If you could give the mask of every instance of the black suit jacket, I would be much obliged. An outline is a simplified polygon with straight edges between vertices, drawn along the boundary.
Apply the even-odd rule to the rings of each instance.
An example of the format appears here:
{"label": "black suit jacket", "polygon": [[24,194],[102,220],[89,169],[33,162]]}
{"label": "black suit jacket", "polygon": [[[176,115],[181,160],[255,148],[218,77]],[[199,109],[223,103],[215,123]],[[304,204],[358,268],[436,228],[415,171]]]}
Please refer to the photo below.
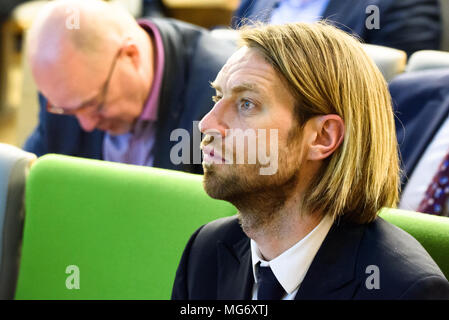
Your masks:
{"label": "black suit jacket", "polygon": [[[314,299],[449,299],[449,283],[433,260],[419,243],[407,233],[378,217],[372,224],[358,225],[342,221],[334,223],[314,259],[296,295],[297,300]],[[236,216],[215,220],[197,230],[188,242],[177,271],[172,294],[172,299],[250,299],[254,280],[251,264],[250,239],[243,233]],[[366,271],[371,264],[379,268],[380,288],[369,290],[365,284],[372,271]]]}
{"label": "black suit jacket", "polygon": [[[346,31],[357,34],[364,42],[396,48],[406,51],[408,55],[418,50],[429,49],[440,49],[441,27],[440,9],[438,0],[330,0],[328,5],[323,14],[323,18],[332,22],[338,27]],[[273,9],[279,1],[275,0],[243,0],[235,13],[233,20],[234,26],[238,26],[242,18],[249,18],[253,20],[268,20]],[[376,5],[379,9],[380,29],[366,29],[365,22],[372,12],[366,13],[366,8],[370,5]]]}
{"label": "black suit jacket", "polygon": [[407,73],[398,76],[390,82],[389,89],[392,97],[395,114],[396,130],[400,151],[403,173],[402,180],[402,184],[405,185],[408,179],[413,172],[422,155],[443,123],[449,116],[449,69],[444,69],[440,70],[431,70]]}
{"label": "black suit jacket", "polygon": [[[210,87],[209,82],[214,80],[217,74],[228,58],[237,49],[234,42],[216,38],[211,36],[208,30],[171,19],[151,19],[160,32],[163,43],[165,64],[159,102],[158,118],[154,151],[154,166],[159,167],[196,173],[202,173],[201,164],[193,164],[192,160],[187,164],[174,165],[170,159],[170,149],[179,141],[170,141],[170,135],[173,130],[179,128],[187,129],[191,138],[191,159],[194,152],[199,152],[199,141],[194,145],[192,141],[193,121],[200,120],[214,106],[211,98],[215,91]],[[38,126],[25,143],[24,149],[40,156],[47,153],[56,153],[96,159],[103,159],[102,151],[104,132],[97,130],[90,132],[83,131],[75,117],[51,114],[45,111],[46,99],[40,94],[40,110]]]}

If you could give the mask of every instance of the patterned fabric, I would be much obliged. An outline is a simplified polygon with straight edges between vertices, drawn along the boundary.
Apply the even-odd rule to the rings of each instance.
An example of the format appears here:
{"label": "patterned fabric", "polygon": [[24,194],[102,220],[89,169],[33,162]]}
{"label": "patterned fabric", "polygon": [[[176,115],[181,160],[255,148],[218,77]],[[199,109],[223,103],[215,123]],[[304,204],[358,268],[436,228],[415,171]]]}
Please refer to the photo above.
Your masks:
{"label": "patterned fabric", "polygon": [[418,211],[421,212],[438,215],[448,215],[449,211],[448,205],[449,195],[449,152],[443,160],[437,172],[427,190],[424,198],[418,207]]}

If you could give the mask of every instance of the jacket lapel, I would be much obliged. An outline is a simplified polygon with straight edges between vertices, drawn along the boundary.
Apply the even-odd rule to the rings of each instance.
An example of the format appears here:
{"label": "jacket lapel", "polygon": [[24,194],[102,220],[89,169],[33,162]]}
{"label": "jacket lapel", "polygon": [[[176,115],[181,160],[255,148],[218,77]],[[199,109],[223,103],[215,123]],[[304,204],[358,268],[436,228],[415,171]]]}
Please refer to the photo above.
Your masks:
{"label": "jacket lapel", "polygon": [[[356,259],[361,240],[366,226],[348,223],[338,219],[333,225],[316,255],[295,297],[296,300],[351,299],[359,284],[356,280]],[[251,262],[250,242],[246,235],[233,246],[221,241],[217,242],[217,251],[218,257],[217,264],[217,300],[246,300],[251,299],[251,294],[254,281]]]}
{"label": "jacket lapel", "polygon": [[164,69],[159,100],[158,119],[156,133],[156,138],[154,148],[154,167],[162,167],[170,169],[176,169],[175,165],[170,161],[170,150],[174,143],[170,141],[170,134],[174,129],[178,127],[178,121],[180,116],[182,105],[181,101],[186,79],[186,48],[180,47],[185,41],[181,32],[172,22],[161,19],[154,18],[150,21],[153,22],[159,30],[162,39],[164,50]]}
{"label": "jacket lapel", "polygon": [[[404,77],[392,82],[389,88],[391,93],[395,115],[396,134],[400,149],[401,162],[404,169],[404,173],[401,177],[402,189],[406,184],[408,179],[412,174],[421,157],[446,118],[449,116],[449,90],[445,88],[446,84],[449,79],[449,73],[443,71],[439,73],[428,73],[406,78]],[[414,87],[414,93],[410,94],[405,88]]]}
{"label": "jacket lapel", "polygon": [[278,0],[267,0],[263,1],[255,1],[251,4],[252,8],[248,9],[252,13],[249,18],[252,19],[265,22],[265,23],[269,23],[273,10],[277,4],[277,3],[281,2]]}
{"label": "jacket lapel", "polygon": [[352,34],[353,33],[357,34],[361,36],[365,33],[365,19],[366,15],[365,11],[367,7],[370,3],[375,2],[375,0],[347,0],[343,1],[339,0],[330,0],[323,14],[323,19],[325,19],[329,22],[333,24],[338,28]]}
{"label": "jacket lapel", "polygon": [[359,282],[354,281],[356,268],[356,259],[359,246],[365,229],[365,225],[357,225],[344,222],[337,219],[323,242],[312,263],[294,299],[301,300],[305,299],[310,300],[348,299],[352,298]]}
{"label": "jacket lapel", "polygon": [[217,299],[222,300],[247,300],[251,299],[251,292],[254,281],[252,270],[250,248],[250,242],[248,238],[244,237],[232,247],[221,241],[217,242],[218,258],[218,264],[217,268],[218,272],[217,283]]}
{"label": "jacket lapel", "polygon": [[343,1],[337,0],[329,0],[329,2],[323,14],[323,18],[338,21],[344,24],[344,19],[343,19],[348,12],[352,12],[354,8],[357,8],[359,4],[360,0],[347,0]]}

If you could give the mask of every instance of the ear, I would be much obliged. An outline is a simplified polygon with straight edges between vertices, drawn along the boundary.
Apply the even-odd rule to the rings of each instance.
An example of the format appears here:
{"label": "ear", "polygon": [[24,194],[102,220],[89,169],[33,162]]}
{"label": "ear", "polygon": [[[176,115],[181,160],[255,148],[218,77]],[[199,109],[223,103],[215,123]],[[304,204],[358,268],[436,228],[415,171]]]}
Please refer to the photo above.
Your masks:
{"label": "ear", "polygon": [[330,156],[340,145],[344,139],[345,131],[345,127],[344,122],[340,116],[333,114],[328,114],[330,115],[318,116],[309,120],[309,127],[310,137],[307,142],[308,146],[307,160],[321,160]]}
{"label": "ear", "polygon": [[140,54],[139,50],[135,41],[131,39],[127,39],[123,45],[121,50],[123,55],[130,58],[133,65],[137,68],[140,66]]}

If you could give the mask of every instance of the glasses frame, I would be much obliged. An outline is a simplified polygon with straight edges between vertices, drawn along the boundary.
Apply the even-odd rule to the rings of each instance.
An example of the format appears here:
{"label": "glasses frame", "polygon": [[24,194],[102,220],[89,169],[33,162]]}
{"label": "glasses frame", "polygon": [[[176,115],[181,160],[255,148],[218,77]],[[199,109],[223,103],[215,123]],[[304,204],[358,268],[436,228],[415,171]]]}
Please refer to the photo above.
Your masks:
{"label": "glasses frame", "polygon": [[88,110],[91,106],[92,102],[97,101],[96,106],[90,112],[97,114],[101,112],[104,106],[111,78],[115,69],[116,63],[121,53],[121,47],[115,55],[110,69],[107,77],[99,93],[94,97],[83,103],[78,107],[73,109],[69,109],[61,107],[57,107],[51,104],[47,98],[46,110],[51,113],[61,115],[75,115],[80,112]]}

